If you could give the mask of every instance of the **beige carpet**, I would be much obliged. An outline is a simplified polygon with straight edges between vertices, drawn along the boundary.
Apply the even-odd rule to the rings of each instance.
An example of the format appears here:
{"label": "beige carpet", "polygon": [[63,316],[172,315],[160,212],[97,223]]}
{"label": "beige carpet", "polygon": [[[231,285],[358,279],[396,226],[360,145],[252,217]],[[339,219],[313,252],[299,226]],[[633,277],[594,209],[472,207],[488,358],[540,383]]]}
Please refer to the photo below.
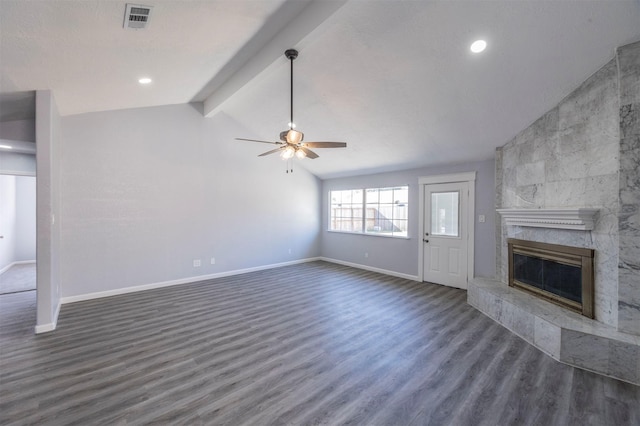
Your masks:
{"label": "beige carpet", "polygon": [[34,290],[36,289],[36,263],[29,263],[27,264],[16,264],[0,275],[0,294],[14,293],[19,292]]}

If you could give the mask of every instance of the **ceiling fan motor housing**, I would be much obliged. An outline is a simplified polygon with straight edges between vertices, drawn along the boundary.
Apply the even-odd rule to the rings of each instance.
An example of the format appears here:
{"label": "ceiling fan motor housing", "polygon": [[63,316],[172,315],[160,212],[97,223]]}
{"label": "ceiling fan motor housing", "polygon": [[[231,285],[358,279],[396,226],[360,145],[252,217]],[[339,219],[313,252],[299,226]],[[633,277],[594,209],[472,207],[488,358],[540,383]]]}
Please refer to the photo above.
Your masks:
{"label": "ceiling fan motor housing", "polygon": [[[290,134],[288,133],[294,129],[290,129],[288,130],[287,130],[280,132],[280,140],[284,142],[290,143],[289,139],[287,139],[287,135]],[[302,132],[296,131],[295,132],[299,134],[300,134],[300,142],[304,139],[304,135]]]}

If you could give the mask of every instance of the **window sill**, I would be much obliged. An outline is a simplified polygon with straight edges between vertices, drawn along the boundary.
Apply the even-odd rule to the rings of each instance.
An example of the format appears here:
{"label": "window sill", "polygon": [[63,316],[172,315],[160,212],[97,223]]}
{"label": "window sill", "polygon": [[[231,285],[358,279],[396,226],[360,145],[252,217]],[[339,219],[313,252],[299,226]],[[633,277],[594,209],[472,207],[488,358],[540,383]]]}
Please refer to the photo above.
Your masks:
{"label": "window sill", "polygon": [[386,238],[397,239],[410,240],[411,238],[407,236],[399,236],[389,235],[370,233],[353,232],[339,231],[331,230],[327,230],[328,233],[342,234],[349,235],[357,235],[362,236],[377,237]]}

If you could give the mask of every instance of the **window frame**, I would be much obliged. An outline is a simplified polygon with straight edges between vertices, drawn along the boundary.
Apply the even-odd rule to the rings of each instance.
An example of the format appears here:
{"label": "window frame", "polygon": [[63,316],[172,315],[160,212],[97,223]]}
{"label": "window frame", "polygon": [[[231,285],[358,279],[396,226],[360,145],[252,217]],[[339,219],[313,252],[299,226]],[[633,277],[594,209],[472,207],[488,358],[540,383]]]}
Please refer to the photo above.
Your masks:
{"label": "window frame", "polygon": [[[402,185],[398,185],[382,187],[364,187],[341,189],[332,189],[328,191],[328,211],[327,232],[368,236],[373,236],[387,238],[410,239],[409,234],[409,189],[410,185],[406,184]],[[398,203],[380,203],[379,198],[377,203],[367,202],[367,194],[371,191],[392,190],[402,190],[406,189],[407,193],[406,202],[403,203],[406,208],[406,218],[400,219],[394,219],[395,210],[393,211],[391,219],[386,219],[393,223],[396,220],[401,220],[405,222],[406,226],[406,233],[399,234],[389,233],[385,233],[377,231],[367,231],[367,220],[376,220],[367,217],[368,206],[377,204],[379,212],[381,205],[387,206],[394,206]],[[359,231],[353,231],[337,229],[332,229],[332,223],[336,222],[336,218],[340,219],[341,217],[334,216],[333,211],[335,204],[333,201],[333,193],[341,192],[343,191],[361,191],[362,195],[362,200],[358,207],[361,212],[361,217],[350,216],[352,221],[359,221],[361,226]],[[350,208],[354,209],[354,203],[349,203]],[[342,202],[337,205],[341,207]]]}

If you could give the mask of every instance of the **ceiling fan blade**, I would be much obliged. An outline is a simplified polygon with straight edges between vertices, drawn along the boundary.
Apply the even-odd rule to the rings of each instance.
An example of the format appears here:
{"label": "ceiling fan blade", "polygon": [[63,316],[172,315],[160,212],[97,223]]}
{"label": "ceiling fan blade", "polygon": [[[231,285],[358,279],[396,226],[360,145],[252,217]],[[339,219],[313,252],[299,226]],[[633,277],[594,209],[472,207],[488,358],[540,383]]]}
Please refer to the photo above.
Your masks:
{"label": "ceiling fan blade", "polygon": [[235,138],[235,140],[247,141],[263,143],[272,144],[282,145],[282,142],[276,142],[257,140],[253,139],[239,138]]}
{"label": "ceiling fan blade", "polygon": [[344,142],[304,142],[301,146],[312,148],[342,148],[347,146],[348,145]]}
{"label": "ceiling fan blade", "polygon": [[259,155],[257,156],[265,156],[282,150],[282,147],[280,147],[266,152]]}
{"label": "ceiling fan blade", "polygon": [[298,148],[303,151],[306,155],[306,157],[310,159],[314,159],[319,157],[316,153],[303,146],[302,146]]}

